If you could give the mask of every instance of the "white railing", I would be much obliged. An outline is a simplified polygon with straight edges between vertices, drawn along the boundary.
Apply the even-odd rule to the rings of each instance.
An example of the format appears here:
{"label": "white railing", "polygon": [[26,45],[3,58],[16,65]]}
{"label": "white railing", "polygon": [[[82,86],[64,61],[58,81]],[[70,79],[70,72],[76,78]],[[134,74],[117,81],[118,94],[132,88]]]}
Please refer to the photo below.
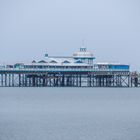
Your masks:
{"label": "white railing", "polygon": [[55,72],[60,71],[73,71],[84,72],[88,72],[86,71],[90,72],[99,71],[104,71],[102,72],[107,71],[111,72],[116,71],[125,71],[123,72],[128,71],[130,70],[128,69],[106,69],[92,68],[42,68],[44,69],[38,68],[0,68],[0,71],[47,71],[45,72],[50,71],[55,71],[53,72],[57,71]]}

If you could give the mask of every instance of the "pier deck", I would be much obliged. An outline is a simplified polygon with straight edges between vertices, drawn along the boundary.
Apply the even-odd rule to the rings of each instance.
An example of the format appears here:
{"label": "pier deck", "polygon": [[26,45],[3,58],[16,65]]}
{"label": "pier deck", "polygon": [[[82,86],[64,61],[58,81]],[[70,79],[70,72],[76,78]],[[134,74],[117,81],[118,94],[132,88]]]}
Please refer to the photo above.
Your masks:
{"label": "pier deck", "polygon": [[103,70],[96,69],[90,68],[92,69],[54,69],[56,68],[50,69],[20,69],[14,68],[10,69],[6,68],[4,69],[0,69],[0,86],[3,87],[139,87],[140,85],[140,76],[135,74],[133,74],[129,71],[123,70],[117,70],[101,69]]}

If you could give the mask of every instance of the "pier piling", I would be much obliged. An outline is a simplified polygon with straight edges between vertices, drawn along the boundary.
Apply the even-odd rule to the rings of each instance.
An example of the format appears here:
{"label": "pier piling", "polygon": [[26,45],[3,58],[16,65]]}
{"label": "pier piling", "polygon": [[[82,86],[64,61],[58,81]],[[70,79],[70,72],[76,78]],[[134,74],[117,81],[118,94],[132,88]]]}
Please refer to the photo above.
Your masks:
{"label": "pier piling", "polygon": [[140,77],[135,75],[135,76],[129,73],[131,72],[110,72],[112,73],[104,72],[58,72],[45,72],[36,71],[32,73],[30,72],[24,71],[18,70],[20,71],[16,71],[12,70],[14,71],[1,71],[0,74],[0,86],[3,87],[139,87],[140,85]]}

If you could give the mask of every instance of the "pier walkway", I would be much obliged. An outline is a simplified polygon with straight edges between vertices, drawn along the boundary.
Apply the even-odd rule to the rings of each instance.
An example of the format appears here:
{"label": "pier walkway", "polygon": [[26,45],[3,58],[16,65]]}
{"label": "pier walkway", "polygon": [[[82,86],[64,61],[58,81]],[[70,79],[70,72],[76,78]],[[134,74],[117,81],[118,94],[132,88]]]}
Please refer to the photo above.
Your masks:
{"label": "pier walkway", "polygon": [[24,69],[14,68],[1,68],[0,71],[0,86],[3,87],[139,87],[140,85],[140,75],[131,72],[123,69],[98,69],[94,68],[78,69],[69,69],[65,68],[61,69],[56,68],[40,69],[28,69],[22,68]]}

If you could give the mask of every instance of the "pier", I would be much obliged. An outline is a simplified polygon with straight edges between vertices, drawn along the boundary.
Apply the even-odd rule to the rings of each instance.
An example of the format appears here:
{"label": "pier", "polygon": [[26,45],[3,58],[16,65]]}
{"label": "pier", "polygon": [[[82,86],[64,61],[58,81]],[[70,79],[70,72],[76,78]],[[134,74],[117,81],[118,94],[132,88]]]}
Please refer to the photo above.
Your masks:
{"label": "pier", "polygon": [[46,52],[44,60],[35,61],[34,59],[30,64],[21,63],[17,63],[13,65],[10,65],[0,66],[0,87],[140,87],[140,75],[136,72],[131,72],[130,70],[130,66],[126,64],[114,63],[96,63],[94,62],[95,58],[93,54],[94,53],[89,52],[85,47],[81,47],[79,51],[74,53],[73,56],[68,57],[58,56],[50,56]]}
{"label": "pier", "polygon": [[24,69],[17,70],[17,69],[7,69],[3,70],[0,70],[0,87],[139,87],[140,85],[140,76],[132,73],[128,71],[113,71],[107,70],[109,71],[103,71],[91,69],[87,70],[88,69],[81,69],[73,70],[67,69],[59,70],[51,69],[45,70],[47,69],[41,70],[43,69],[38,70]]}

